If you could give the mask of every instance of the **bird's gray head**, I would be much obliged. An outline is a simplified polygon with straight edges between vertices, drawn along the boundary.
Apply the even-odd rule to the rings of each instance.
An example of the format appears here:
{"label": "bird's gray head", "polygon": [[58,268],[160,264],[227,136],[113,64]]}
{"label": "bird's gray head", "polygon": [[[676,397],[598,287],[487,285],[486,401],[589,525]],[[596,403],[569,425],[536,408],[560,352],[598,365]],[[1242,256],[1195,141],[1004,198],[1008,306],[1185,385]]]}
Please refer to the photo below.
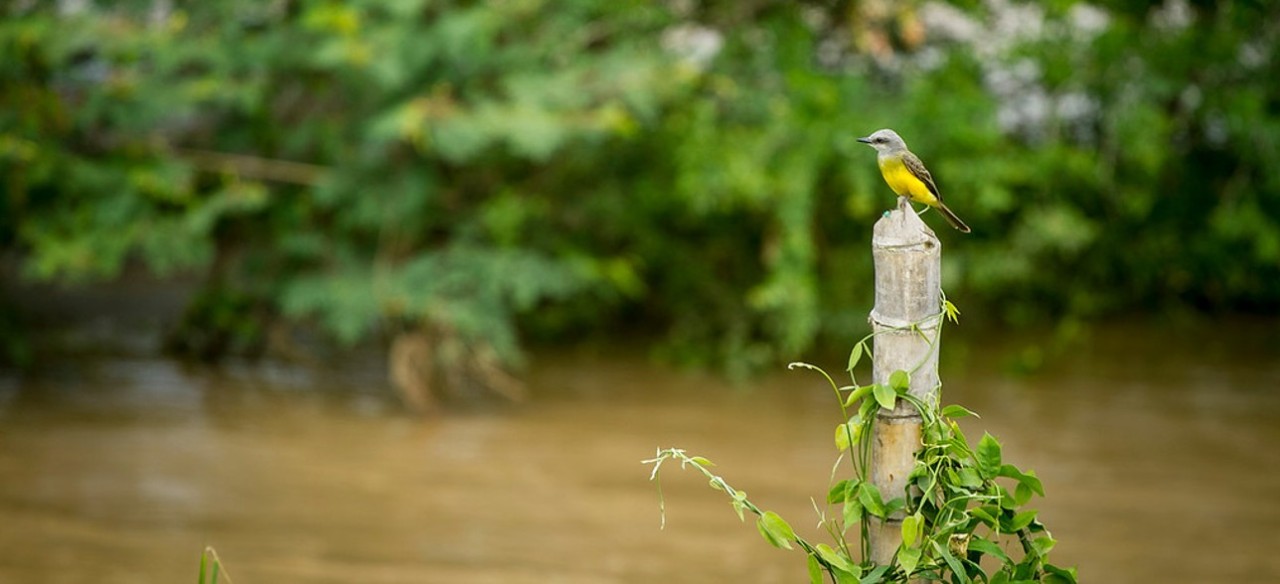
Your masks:
{"label": "bird's gray head", "polygon": [[869,136],[856,139],[860,142],[867,144],[876,149],[878,153],[884,154],[907,150],[906,144],[900,136],[894,131],[890,129],[880,129]]}

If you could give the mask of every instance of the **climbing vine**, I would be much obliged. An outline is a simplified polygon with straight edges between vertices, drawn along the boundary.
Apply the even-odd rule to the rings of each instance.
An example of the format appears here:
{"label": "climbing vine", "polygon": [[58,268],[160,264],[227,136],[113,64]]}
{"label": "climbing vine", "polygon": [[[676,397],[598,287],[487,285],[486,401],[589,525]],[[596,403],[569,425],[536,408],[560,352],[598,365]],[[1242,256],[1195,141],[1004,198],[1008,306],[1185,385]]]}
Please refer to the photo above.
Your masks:
{"label": "climbing vine", "polygon": [[[1075,568],[1063,568],[1048,562],[1056,541],[1028,504],[1035,496],[1044,497],[1044,487],[1034,471],[1024,471],[1003,459],[1001,443],[987,432],[973,447],[955,420],[977,414],[959,405],[940,406],[908,393],[911,371],[895,370],[885,383],[858,384],[854,371],[864,356],[871,356],[870,334],[854,345],[847,366],[851,383],[841,386],[822,368],[806,363],[792,363],[788,368],[816,370],[829,383],[845,421],[835,428],[834,445],[839,453],[818,523],[831,538],[831,543],[816,543],[798,535],[784,518],[758,505],[716,473],[712,461],[677,448],[659,449],[655,457],[644,462],[652,466],[651,480],[658,481],[664,464],[670,462],[699,471],[709,479],[711,487],[726,493],[735,512],[745,522],[746,511],[756,516],[756,527],[767,542],[783,550],[797,547],[807,554],[809,581],[868,584],[920,580],[1001,584],[1033,582],[1067,584],[1077,582]],[[868,479],[872,424],[881,409],[892,410],[901,399],[917,410],[922,418],[922,440],[905,492],[883,493]],[[868,534],[872,520],[900,520],[902,538],[890,563],[877,565],[871,558]],[[954,319],[959,312],[944,299],[942,316]],[[665,511],[659,482],[659,502],[665,525]],[[918,331],[920,322],[909,327]]]}

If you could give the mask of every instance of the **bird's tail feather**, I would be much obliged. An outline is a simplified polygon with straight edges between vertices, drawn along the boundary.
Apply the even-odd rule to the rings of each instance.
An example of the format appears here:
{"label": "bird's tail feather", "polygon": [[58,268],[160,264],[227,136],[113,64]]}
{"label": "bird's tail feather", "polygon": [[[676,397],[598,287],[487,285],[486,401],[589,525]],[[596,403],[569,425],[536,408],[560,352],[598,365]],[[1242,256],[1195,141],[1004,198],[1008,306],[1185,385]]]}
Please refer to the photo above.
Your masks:
{"label": "bird's tail feather", "polygon": [[956,229],[964,233],[970,233],[971,229],[944,204],[939,200],[937,208],[944,217],[948,223]]}

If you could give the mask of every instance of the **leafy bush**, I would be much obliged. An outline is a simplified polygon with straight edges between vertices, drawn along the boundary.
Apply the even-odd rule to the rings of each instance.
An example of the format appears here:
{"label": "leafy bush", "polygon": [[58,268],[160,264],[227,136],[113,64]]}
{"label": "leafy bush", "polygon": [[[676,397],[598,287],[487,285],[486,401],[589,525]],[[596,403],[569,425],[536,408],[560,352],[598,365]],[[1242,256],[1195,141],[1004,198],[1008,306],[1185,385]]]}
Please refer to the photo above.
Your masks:
{"label": "leafy bush", "polygon": [[640,326],[666,335],[669,357],[748,368],[794,357],[824,335],[841,338],[856,330],[870,298],[854,284],[871,274],[864,246],[872,221],[893,202],[856,137],[890,125],[929,163],[949,203],[976,231],[970,238],[948,234],[948,286],[1014,322],[1183,305],[1213,309],[1275,310],[1280,304],[1280,142],[1276,7],[1270,4],[994,3],[904,3],[885,11],[863,2],[661,4],[586,0],[499,3],[350,0],[225,1],[221,2],[16,2],[0,10],[0,246],[17,252],[28,278],[85,282],[114,278],[133,260],[159,273],[206,272],[211,288],[295,319],[313,319],[345,342],[364,338],[381,326],[445,326],[517,359],[517,327],[548,337]]}

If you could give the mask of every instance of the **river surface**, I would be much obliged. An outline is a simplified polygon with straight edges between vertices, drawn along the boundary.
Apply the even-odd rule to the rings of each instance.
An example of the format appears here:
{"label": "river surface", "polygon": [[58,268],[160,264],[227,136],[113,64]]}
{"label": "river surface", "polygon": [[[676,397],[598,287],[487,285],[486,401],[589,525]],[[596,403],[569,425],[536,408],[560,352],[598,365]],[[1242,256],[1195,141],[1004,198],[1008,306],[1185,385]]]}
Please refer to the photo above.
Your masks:
{"label": "river surface", "polygon": [[[33,374],[0,373],[0,584],[193,582],[202,548],[214,545],[235,583],[498,583],[805,582],[803,554],[771,549],[699,475],[670,468],[663,476],[668,525],[660,531],[657,492],[641,462],[661,446],[679,446],[718,462],[717,471],[763,507],[780,512],[805,536],[820,539],[810,498],[825,494],[835,453],[830,440],[839,415],[830,392],[812,372],[780,372],[734,386],[710,374],[675,371],[626,353],[579,350],[535,355],[527,377],[531,398],[519,407],[461,408],[424,420],[403,414],[373,358],[319,368],[274,364],[234,364],[215,370],[133,353],[48,361]],[[1280,322],[1187,329],[1130,327],[1091,333],[1045,358],[1031,373],[1011,373],[1017,363],[1036,362],[1042,340],[1033,333],[1002,341],[967,339],[964,329],[949,328],[943,347],[944,402],[964,404],[984,416],[965,425],[972,440],[989,430],[1005,444],[1005,459],[1040,473],[1049,497],[1032,502],[1059,541],[1053,561],[1079,567],[1083,582],[1280,582]],[[821,365],[841,370],[839,357]]]}

